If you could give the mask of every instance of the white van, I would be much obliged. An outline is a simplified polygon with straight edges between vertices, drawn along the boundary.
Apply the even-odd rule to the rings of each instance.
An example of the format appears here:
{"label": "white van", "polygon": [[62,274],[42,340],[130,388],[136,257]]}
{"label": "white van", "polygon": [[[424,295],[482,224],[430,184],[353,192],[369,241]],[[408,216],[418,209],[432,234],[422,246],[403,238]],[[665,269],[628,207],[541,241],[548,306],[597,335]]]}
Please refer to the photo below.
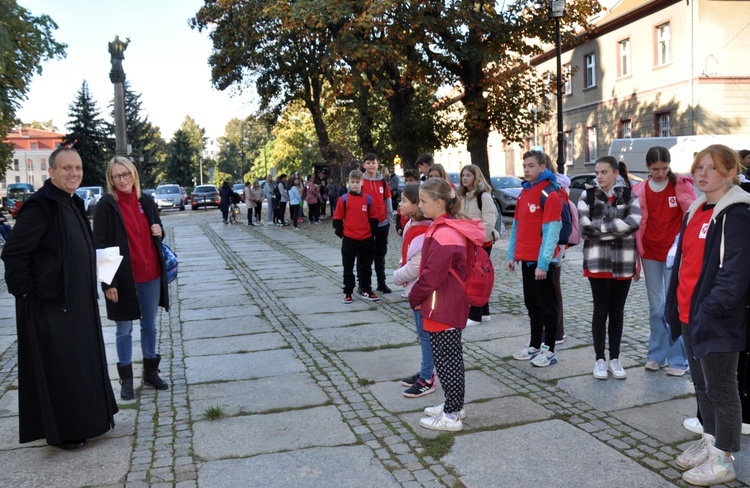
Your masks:
{"label": "white van", "polygon": [[688,174],[695,154],[711,144],[723,144],[737,151],[744,149],[750,149],[750,138],[746,137],[729,135],[697,135],[693,136],[659,137],[652,138],[615,139],[610,146],[609,155],[627,164],[629,173],[634,173],[646,179],[647,173],[645,162],[646,153],[652,146],[660,146],[665,147],[669,150],[671,157],[671,168],[674,173]]}

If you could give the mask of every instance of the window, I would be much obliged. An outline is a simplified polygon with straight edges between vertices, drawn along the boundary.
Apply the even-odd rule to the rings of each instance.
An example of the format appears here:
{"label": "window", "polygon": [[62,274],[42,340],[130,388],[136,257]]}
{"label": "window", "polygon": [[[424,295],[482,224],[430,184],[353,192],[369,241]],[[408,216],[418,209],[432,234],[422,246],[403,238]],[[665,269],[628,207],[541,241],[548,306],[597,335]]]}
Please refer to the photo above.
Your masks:
{"label": "window", "polygon": [[33,171],[33,160],[30,158],[28,158],[27,161],[27,167],[28,171]]}
{"label": "window", "polygon": [[13,168],[15,171],[19,171],[19,161],[18,159],[14,159],[13,162]]}
{"label": "window", "polygon": [[15,183],[20,183],[20,176],[15,176]]}
{"label": "window", "polygon": [[34,185],[34,175],[32,174],[33,175],[29,175],[28,181],[33,187]]}
{"label": "window", "polygon": [[632,121],[629,119],[624,119],[619,121],[618,126],[618,131],[617,138],[623,139],[624,138],[632,138]]}
{"label": "window", "polygon": [[564,134],[564,159],[567,164],[573,164],[574,157],[573,156],[573,138],[572,131],[565,131]]}
{"label": "window", "polygon": [[584,81],[585,85],[585,88],[590,88],[596,86],[596,57],[595,53],[591,53],[584,57],[585,65],[585,77]]}
{"label": "window", "polygon": [[671,137],[671,116],[669,112],[656,114],[656,125],[657,133],[658,137]]}
{"label": "window", "polygon": [[35,142],[31,142],[30,145],[30,150],[37,150],[37,143]]}
{"label": "window", "polygon": [[563,93],[567,95],[572,95],[573,91],[572,90],[572,68],[570,64],[565,64],[563,68],[564,78]]}
{"label": "window", "polygon": [[657,46],[656,44],[656,62],[657,66],[665,65],[671,62],[671,38],[670,23],[666,23],[656,27]]}
{"label": "window", "polygon": [[586,137],[586,162],[592,162],[596,161],[598,148],[597,147],[597,135],[596,126],[592,126],[587,128]]}
{"label": "window", "polygon": [[627,39],[619,42],[619,53],[618,76],[623,77],[631,75],[631,62],[630,45],[630,41],[631,40]]}
{"label": "window", "polygon": [[40,167],[41,165],[41,170],[46,170],[46,158],[41,158]]}

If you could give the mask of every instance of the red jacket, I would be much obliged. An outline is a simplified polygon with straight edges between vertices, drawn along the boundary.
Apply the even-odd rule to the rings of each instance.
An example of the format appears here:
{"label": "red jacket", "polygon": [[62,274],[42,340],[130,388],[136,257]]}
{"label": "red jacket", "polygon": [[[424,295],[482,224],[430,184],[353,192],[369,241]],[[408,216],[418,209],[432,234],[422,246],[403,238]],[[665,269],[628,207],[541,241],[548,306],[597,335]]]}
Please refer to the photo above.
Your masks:
{"label": "red jacket", "polygon": [[419,278],[409,293],[409,301],[412,309],[420,305],[422,316],[450,327],[461,329],[465,328],[469,311],[469,303],[464,293],[463,286],[450,272],[451,267],[463,280],[468,277],[466,238],[481,247],[484,242],[485,234],[481,221],[475,220],[457,219],[444,215],[433,222],[424,240]]}
{"label": "red jacket", "polygon": [[371,196],[373,205],[375,209],[378,221],[383,222],[390,219],[391,215],[388,215],[388,208],[391,208],[391,201],[392,195],[389,186],[381,176],[379,172],[376,179],[370,179],[365,175],[362,181],[362,193]]}
{"label": "red jacket", "polygon": [[348,238],[359,241],[365,240],[373,236],[373,228],[377,228],[377,218],[375,213],[375,209],[370,196],[362,194],[357,194],[349,192],[340,198],[338,200],[333,219],[333,226],[336,230],[336,234],[340,237],[345,236]]}

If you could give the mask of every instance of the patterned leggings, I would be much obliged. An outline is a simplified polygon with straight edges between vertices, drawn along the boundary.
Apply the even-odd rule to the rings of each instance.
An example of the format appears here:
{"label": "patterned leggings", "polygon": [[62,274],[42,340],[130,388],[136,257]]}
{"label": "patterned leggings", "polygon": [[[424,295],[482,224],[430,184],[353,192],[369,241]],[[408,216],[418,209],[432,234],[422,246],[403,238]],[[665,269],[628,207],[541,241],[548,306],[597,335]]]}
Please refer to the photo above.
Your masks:
{"label": "patterned leggings", "polygon": [[430,338],[434,359],[436,371],[446,396],[444,408],[444,413],[451,413],[458,412],[463,408],[465,388],[464,364],[462,351],[461,330],[451,329],[443,332],[430,333]]}

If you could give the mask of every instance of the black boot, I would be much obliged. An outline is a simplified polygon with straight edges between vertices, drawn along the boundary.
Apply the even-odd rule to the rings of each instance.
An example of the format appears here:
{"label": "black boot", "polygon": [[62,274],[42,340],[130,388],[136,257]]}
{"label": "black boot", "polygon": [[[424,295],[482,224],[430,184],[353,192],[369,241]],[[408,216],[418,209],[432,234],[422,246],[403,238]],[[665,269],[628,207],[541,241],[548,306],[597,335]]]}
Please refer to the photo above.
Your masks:
{"label": "black boot", "polygon": [[120,379],[121,389],[121,399],[126,400],[130,400],[134,398],[133,377],[132,367],[132,363],[125,366],[123,366],[119,363],[117,363],[117,368]]}
{"label": "black boot", "polygon": [[144,371],[143,375],[144,383],[153,387],[158,390],[165,390],[169,389],[169,384],[162,380],[159,376],[160,371],[158,367],[162,356],[158,355],[152,359],[144,358]]}

